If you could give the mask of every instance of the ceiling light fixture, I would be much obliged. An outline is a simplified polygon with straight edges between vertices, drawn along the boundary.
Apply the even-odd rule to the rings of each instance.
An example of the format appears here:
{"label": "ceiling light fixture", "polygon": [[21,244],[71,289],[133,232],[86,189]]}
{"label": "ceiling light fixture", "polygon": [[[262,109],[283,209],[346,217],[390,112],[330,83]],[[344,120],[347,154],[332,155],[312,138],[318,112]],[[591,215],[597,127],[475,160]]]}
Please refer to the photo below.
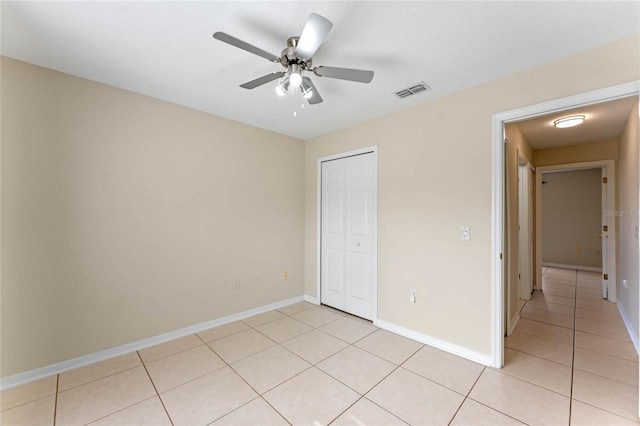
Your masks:
{"label": "ceiling light fixture", "polygon": [[302,81],[302,77],[297,64],[291,64],[290,69],[289,80],[292,85],[297,87],[301,85]]}
{"label": "ceiling light fixture", "polygon": [[567,128],[576,126],[582,124],[586,119],[585,115],[574,115],[570,116],[564,117],[558,119],[553,122],[556,128]]}
{"label": "ceiling light fixture", "polygon": [[275,89],[278,96],[285,96],[287,93],[288,89],[290,85],[290,82],[288,77],[287,77],[280,82],[279,82]]}

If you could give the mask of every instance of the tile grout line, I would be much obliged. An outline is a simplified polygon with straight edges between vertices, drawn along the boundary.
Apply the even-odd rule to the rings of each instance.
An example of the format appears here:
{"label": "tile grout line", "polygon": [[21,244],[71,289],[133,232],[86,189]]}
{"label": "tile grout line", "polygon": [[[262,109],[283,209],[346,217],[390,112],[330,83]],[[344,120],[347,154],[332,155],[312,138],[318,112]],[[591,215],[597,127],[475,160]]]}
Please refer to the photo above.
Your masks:
{"label": "tile grout line", "polygon": [[[402,364],[395,364],[381,357],[355,345],[357,343],[368,337],[380,329],[379,328],[352,342],[347,342],[340,338],[324,332],[320,328],[324,326],[340,319],[340,318],[330,321],[317,327],[292,317],[292,315],[282,313],[286,316],[301,322],[306,325],[310,326],[313,329],[306,332],[281,342],[274,341],[276,345],[280,347],[309,364],[309,367],[305,369],[265,392],[266,393],[276,388],[313,368],[326,375],[357,394],[359,397],[351,404],[347,407],[329,422],[333,422],[347,411],[358,402],[364,398],[366,394],[378,385],[390,375],[394,372],[401,368]],[[396,367],[383,377],[366,392],[363,395],[337,378],[326,372],[319,367],[317,365],[327,359],[349,348],[352,347],[362,350],[367,353],[380,359],[388,362]],[[292,351],[282,344],[286,342],[300,336],[316,330],[319,331],[344,342],[348,344],[346,347],[327,357],[313,364]],[[270,406],[281,416],[288,422],[290,423],[283,415],[264,398],[263,394],[254,389],[233,367],[224,360],[223,361],[244,381]],[[257,332],[270,339],[270,340],[274,340],[255,328],[263,324],[253,326],[246,324]],[[419,348],[410,355],[407,359],[411,358],[426,345],[422,344]],[[226,415],[240,408],[239,407],[224,415]],[[367,398],[369,401],[378,406],[379,405]],[[389,411],[381,407],[379,407],[387,412]],[[397,418],[397,416],[389,412],[392,415]],[[213,348],[207,345],[214,352]],[[348,318],[349,317],[342,316],[342,318]],[[265,350],[257,352],[258,353],[262,352]],[[201,340],[203,339],[199,336],[198,336]]]}
{"label": "tile grout line", "polygon": [[574,297],[575,302],[574,307],[573,330],[572,352],[571,373],[571,381],[569,401],[569,425],[571,425],[572,412],[573,406],[573,388],[574,382],[575,360],[576,336],[576,318],[577,302],[578,272],[579,271],[575,270],[575,275],[576,287]]}
{"label": "tile grout line", "polygon": [[56,389],[54,403],[53,423],[53,426],[57,425],[56,424],[57,410],[58,400],[59,388],[59,384],[60,374],[56,374]]}
{"label": "tile grout line", "polygon": [[[482,375],[486,369],[488,367],[484,366],[482,370],[468,391],[466,395],[463,396],[463,400],[462,401],[453,415],[448,423],[448,426],[450,426],[453,421],[466,401],[469,397],[470,394]],[[526,306],[526,301],[525,304]],[[524,309],[524,304],[523,307]]]}
{"label": "tile grout line", "polygon": [[[256,389],[223,358],[211,347],[205,343],[206,346],[217,356],[223,361],[225,365],[247,385],[252,391],[256,393],[257,397],[252,399],[251,400],[213,420],[206,425],[209,425],[226,416],[238,410],[253,401],[259,398],[269,405],[274,411],[284,419],[287,423],[291,424],[286,417],[263,397],[263,394]],[[313,367],[311,364],[310,367],[306,368],[292,377],[286,380],[285,382],[295,377]],[[279,343],[274,341],[275,345],[270,346],[270,347],[256,353],[260,353],[277,345],[282,347]],[[252,329],[262,334],[251,325],[246,324]],[[281,385],[281,383],[265,392],[265,393]],[[200,336],[196,336],[201,340],[204,341]],[[244,358],[245,359],[256,354],[254,354]],[[219,369],[214,371],[221,370]],[[235,362],[242,361],[241,360]],[[212,373],[210,372],[206,374]]]}
{"label": "tile grout line", "polygon": [[156,393],[156,395],[161,403],[166,415],[170,422],[172,426],[174,425],[173,419],[171,417],[157,389],[155,384],[152,379],[146,365],[143,360],[138,350],[136,353],[141,362],[144,369]]}

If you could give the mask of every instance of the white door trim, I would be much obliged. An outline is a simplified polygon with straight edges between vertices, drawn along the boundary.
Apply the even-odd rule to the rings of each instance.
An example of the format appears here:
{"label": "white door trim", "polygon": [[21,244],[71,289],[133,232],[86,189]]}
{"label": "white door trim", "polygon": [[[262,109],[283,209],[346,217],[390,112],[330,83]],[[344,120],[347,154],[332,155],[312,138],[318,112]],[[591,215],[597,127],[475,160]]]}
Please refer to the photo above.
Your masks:
{"label": "white door trim", "polygon": [[544,115],[554,112],[635,95],[639,94],[640,79],[632,82],[593,91],[513,110],[494,114],[492,118],[492,213],[491,292],[492,303],[491,324],[491,361],[493,367],[501,368],[504,363],[504,268],[503,259],[505,230],[504,217],[505,196],[504,191],[505,184],[504,165],[504,127],[505,123]]}
{"label": "white door trim", "polygon": [[321,267],[322,219],[321,215],[322,209],[322,162],[364,154],[372,153],[373,157],[373,235],[373,247],[372,258],[374,263],[373,268],[373,323],[376,324],[378,319],[378,287],[377,272],[378,268],[377,231],[378,226],[377,213],[377,200],[378,174],[377,145],[318,158],[317,163],[317,231],[316,262],[316,292],[317,302],[321,304]]}

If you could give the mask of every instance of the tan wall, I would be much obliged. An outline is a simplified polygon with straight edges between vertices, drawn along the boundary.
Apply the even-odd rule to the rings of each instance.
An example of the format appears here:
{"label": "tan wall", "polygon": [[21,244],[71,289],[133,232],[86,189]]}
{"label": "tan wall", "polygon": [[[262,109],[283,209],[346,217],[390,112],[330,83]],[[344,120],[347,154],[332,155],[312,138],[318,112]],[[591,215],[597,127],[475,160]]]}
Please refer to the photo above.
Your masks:
{"label": "tan wall", "polygon": [[[492,114],[639,79],[638,43],[640,39],[636,36],[432,101],[311,140],[306,142],[305,293],[316,297],[317,201],[317,158],[371,145],[378,145],[378,312],[381,319],[486,355],[490,355],[491,331],[491,178]],[[460,241],[460,226],[471,226],[471,241]],[[416,305],[409,302],[410,289],[417,289],[422,296]]]}
{"label": "tan wall", "polygon": [[[508,318],[514,319],[518,311],[519,291],[518,287],[519,259],[519,235],[518,231],[519,217],[518,192],[518,173],[519,157],[523,157],[533,165],[534,152],[522,133],[516,124],[507,124],[505,128],[506,144],[506,190],[507,228],[505,248],[507,267],[507,278],[505,283],[507,290],[505,296],[509,298],[509,303],[504,306],[509,306]],[[535,185],[533,179],[531,184]]]}
{"label": "tan wall", "polygon": [[602,222],[601,169],[577,170],[576,171],[543,173],[542,198],[542,237],[544,243],[542,247],[542,264],[559,264],[598,268],[602,268],[602,240],[597,239],[595,235],[600,233]]}
{"label": "tan wall", "polygon": [[[157,100],[2,57],[2,181],[2,288],[1,321],[3,377],[141,339],[303,294],[304,146],[302,141]],[[239,277],[241,289],[233,290],[231,282]],[[289,281],[283,281],[283,271],[289,271]]]}
{"label": "tan wall", "polygon": [[617,158],[618,141],[614,139],[591,143],[564,147],[534,150],[534,166],[544,166],[582,162],[606,160]]}
{"label": "tan wall", "polygon": [[[639,218],[638,214],[640,205],[639,200],[639,175],[638,164],[639,160],[638,147],[640,143],[639,128],[639,111],[637,102],[631,112],[619,139],[618,150],[619,155],[617,171],[617,208],[621,215],[617,217],[618,243],[618,291],[619,299],[632,325],[635,329],[635,335],[640,338],[639,315],[639,258],[638,235]],[[625,289],[621,284],[623,279],[629,281],[629,288]]]}

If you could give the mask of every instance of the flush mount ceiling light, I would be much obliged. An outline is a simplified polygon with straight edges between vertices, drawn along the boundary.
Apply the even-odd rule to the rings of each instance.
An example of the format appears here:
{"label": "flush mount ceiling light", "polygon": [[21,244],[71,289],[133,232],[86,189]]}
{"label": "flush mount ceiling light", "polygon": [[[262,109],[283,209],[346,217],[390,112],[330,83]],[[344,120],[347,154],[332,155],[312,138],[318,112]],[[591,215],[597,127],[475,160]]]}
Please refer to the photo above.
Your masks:
{"label": "flush mount ceiling light", "polygon": [[586,119],[585,115],[573,115],[571,116],[563,117],[554,121],[554,126],[557,128],[567,128],[576,126],[582,124]]}

